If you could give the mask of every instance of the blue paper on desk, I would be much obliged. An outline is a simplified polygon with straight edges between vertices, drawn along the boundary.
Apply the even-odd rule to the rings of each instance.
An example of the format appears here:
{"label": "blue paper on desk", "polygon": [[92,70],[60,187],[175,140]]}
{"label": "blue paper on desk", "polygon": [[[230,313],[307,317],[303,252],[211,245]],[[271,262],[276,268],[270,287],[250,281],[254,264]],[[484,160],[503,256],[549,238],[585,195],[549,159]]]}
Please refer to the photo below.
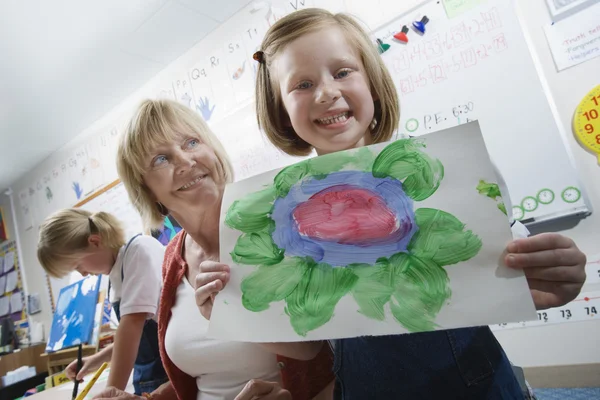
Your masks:
{"label": "blue paper on desk", "polygon": [[100,280],[98,276],[90,276],[63,288],[59,294],[46,349],[46,352],[52,352],[78,345],[90,343],[94,324],[94,321],[100,286]]}

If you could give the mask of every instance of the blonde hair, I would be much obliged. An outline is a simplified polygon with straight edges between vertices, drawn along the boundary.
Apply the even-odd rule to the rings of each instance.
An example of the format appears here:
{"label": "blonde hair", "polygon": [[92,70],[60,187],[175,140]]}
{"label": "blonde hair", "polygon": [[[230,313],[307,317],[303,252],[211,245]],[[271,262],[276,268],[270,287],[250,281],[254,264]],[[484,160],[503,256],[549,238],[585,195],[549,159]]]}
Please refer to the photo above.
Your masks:
{"label": "blonde hair", "polygon": [[264,38],[260,48],[263,53],[263,61],[258,64],[256,90],[256,106],[258,125],[274,145],[288,154],[297,156],[308,155],[312,150],[312,145],[300,138],[293,128],[284,126],[286,112],[283,105],[277,80],[270,74],[270,68],[278,53],[293,41],[304,35],[331,26],[340,28],[348,38],[348,42],[356,46],[369,81],[374,100],[375,109],[374,118],[377,124],[371,131],[373,144],[390,140],[399,123],[399,100],[393,81],[376,47],[360,24],[352,17],[342,13],[334,14],[326,10],[315,8],[309,8],[294,12],[279,20],[269,29]]}
{"label": "blonde hair", "polygon": [[117,251],[125,244],[125,232],[117,218],[106,212],[92,213],[86,210],[75,208],[61,210],[47,217],[40,226],[39,239],[37,249],[38,260],[46,272],[53,277],[60,278],[68,274],[74,270],[72,262],[85,253],[89,246],[88,238],[93,234],[99,235],[102,245],[109,249]]}
{"label": "blonde hair", "polygon": [[211,147],[219,161],[221,177],[225,183],[233,181],[233,169],[231,163],[223,146],[202,118],[195,112],[180,103],[170,100],[154,100],[148,99],[141,103],[128,125],[118,147],[117,158],[117,168],[118,174],[126,189],[130,200],[140,214],[146,228],[153,229],[162,226],[165,215],[162,214],[150,191],[144,182],[143,176],[146,169],[145,160],[148,156],[157,146],[174,141],[177,136],[177,132],[183,130],[194,135],[203,143]]}

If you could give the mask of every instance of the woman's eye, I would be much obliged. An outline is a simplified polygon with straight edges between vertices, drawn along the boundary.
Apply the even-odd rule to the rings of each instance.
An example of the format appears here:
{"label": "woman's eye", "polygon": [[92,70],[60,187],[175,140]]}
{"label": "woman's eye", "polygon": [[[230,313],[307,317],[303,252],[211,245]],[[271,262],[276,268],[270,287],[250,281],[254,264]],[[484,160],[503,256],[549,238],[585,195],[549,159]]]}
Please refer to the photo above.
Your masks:
{"label": "woman's eye", "polygon": [[309,89],[311,86],[312,85],[308,82],[302,82],[295,87],[297,89]]}
{"label": "woman's eye", "polygon": [[189,148],[193,148],[197,147],[200,143],[198,139],[191,139],[187,141],[186,146]]}
{"label": "woman's eye", "polygon": [[162,155],[155,157],[152,162],[152,167],[157,167],[162,165],[166,163],[167,161],[167,160],[166,156]]}
{"label": "woman's eye", "polygon": [[352,71],[349,69],[345,69],[340,71],[335,75],[335,78],[340,79],[347,77]]}

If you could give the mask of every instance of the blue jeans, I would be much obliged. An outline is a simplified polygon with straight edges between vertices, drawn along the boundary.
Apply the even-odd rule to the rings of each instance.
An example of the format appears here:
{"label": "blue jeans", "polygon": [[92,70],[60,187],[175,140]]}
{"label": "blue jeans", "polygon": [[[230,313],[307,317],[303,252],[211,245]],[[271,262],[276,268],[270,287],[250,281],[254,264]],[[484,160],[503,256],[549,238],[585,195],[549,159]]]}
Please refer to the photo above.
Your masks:
{"label": "blue jeans", "polygon": [[523,394],[506,355],[488,327],[478,327],[413,334],[345,339],[336,341],[334,368],[336,379],[335,400],[445,399],[483,399],[487,400],[524,399]]}

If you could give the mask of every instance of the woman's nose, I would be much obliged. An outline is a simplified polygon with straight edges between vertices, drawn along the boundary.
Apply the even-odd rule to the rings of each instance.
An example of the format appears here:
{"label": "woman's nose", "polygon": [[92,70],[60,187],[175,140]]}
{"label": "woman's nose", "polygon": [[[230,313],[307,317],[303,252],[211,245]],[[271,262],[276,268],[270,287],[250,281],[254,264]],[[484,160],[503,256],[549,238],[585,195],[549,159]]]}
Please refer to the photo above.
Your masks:
{"label": "woman's nose", "polygon": [[188,153],[182,151],[177,155],[176,160],[176,170],[178,174],[186,172],[196,164],[196,163],[192,155]]}

